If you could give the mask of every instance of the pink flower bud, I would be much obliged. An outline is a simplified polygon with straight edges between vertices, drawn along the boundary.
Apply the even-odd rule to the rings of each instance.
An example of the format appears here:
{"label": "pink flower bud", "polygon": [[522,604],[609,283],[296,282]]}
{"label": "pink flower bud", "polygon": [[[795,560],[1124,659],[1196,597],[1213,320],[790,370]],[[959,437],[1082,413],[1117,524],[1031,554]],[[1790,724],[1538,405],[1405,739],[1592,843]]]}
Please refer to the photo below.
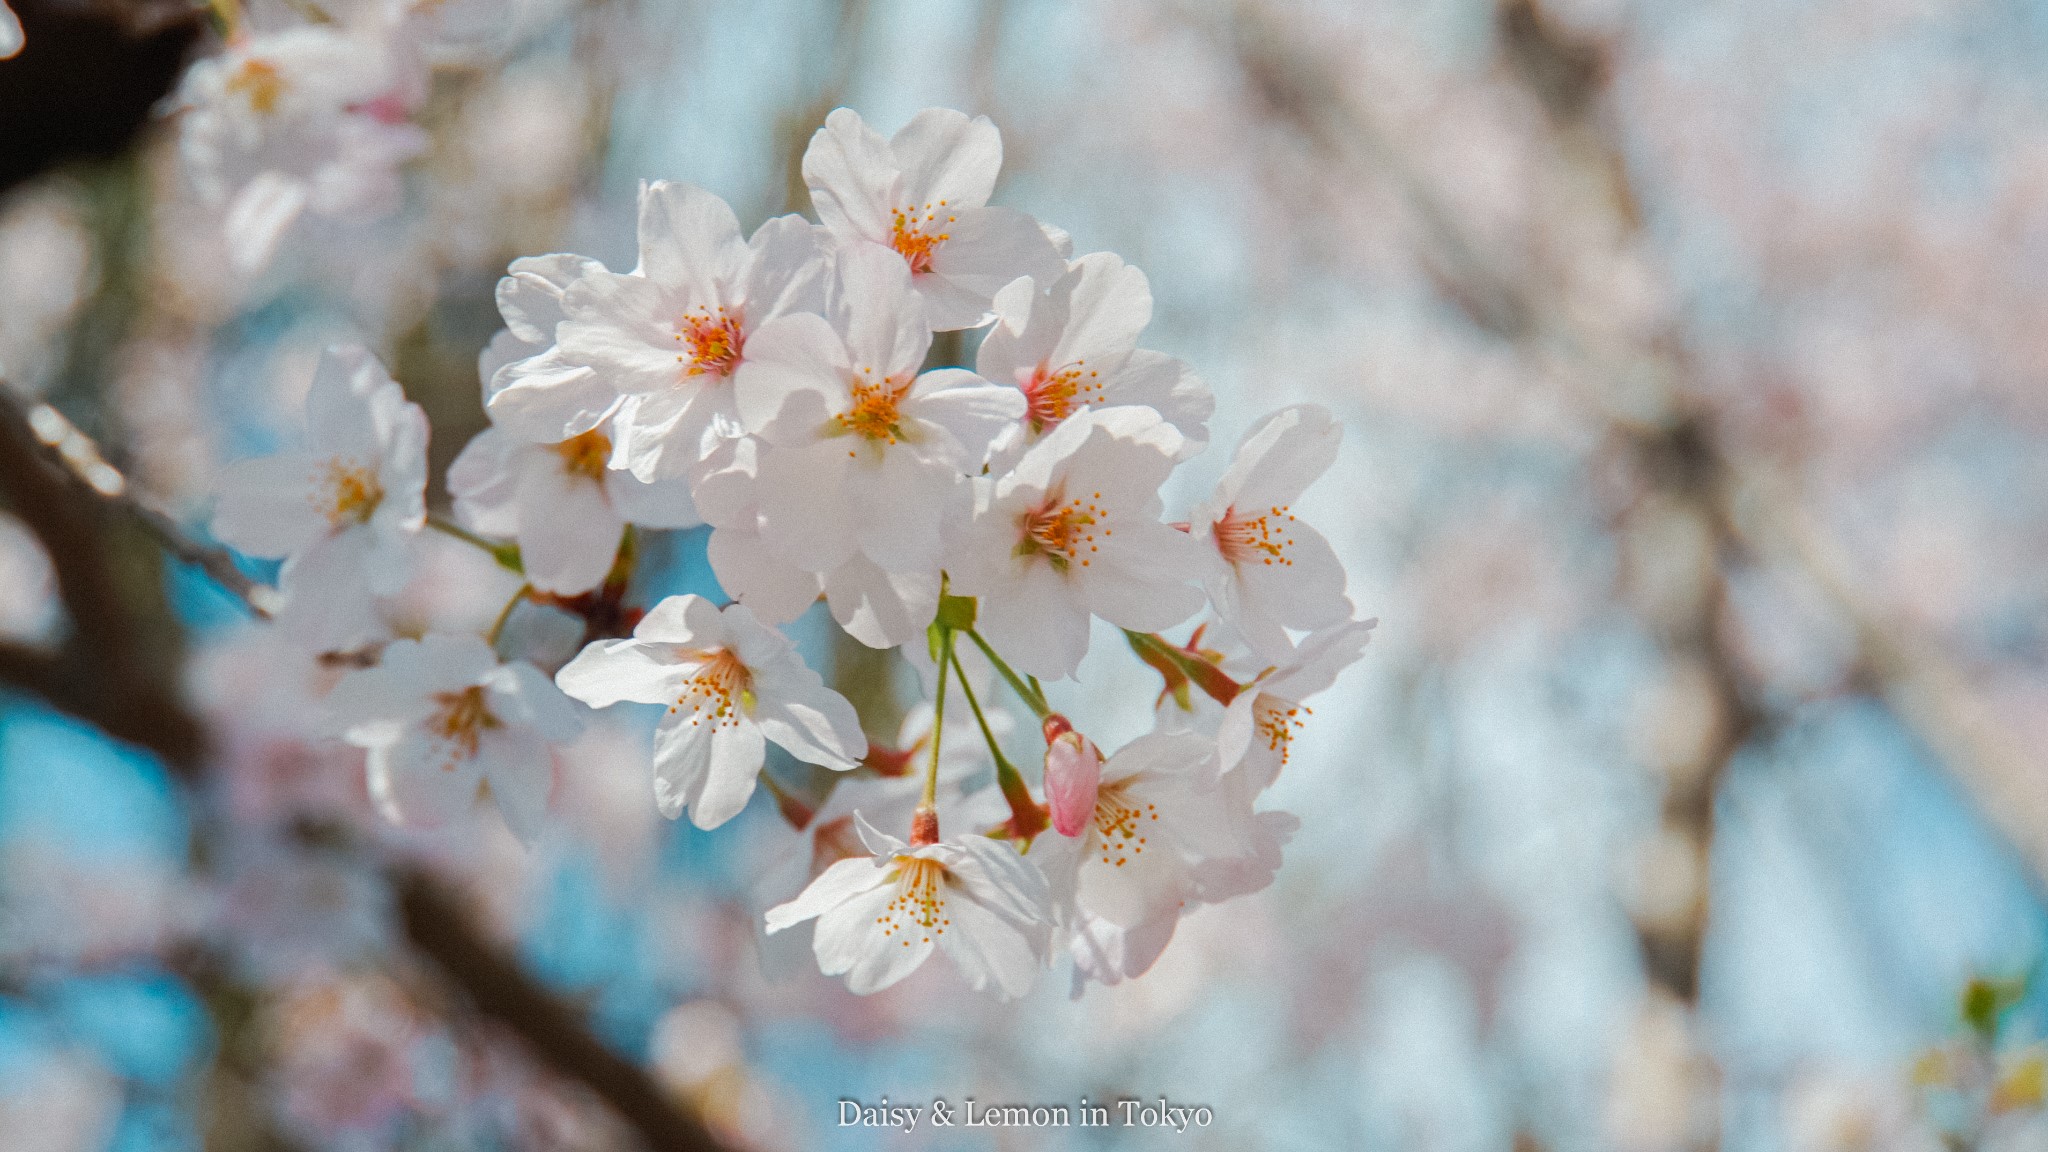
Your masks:
{"label": "pink flower bud", "polygon": [[[1055,830],[1067,837],[1077,836],[1085,829],[1094,812],[1100,780],[1102,757],[1098,748],[1085,737],[1062,724],[1062,729],[1048,743],[1044,771],[1045,789]],[[1049,719],[1046,726],[1050,732],[1055,727]]]}

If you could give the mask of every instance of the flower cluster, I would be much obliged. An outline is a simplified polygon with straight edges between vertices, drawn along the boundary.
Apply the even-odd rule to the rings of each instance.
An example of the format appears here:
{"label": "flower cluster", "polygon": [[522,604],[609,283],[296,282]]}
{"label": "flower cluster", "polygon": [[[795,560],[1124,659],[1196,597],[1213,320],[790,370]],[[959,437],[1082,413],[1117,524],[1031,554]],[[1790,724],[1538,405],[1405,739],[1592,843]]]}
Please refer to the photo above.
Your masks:
{"label": "flower cluster", "polygon": [[[1287,407],[1253,426],[1211,496],[1170,523],[1161,488],[1206,442],[1213,397],[1184,362],[1139,346],[1153,309],[1146,276],[1108,252],[1073,257],[1066,233],[989,201],[1001,164],[1000,134],[988,120],[930,108],[888,139],[842,108],[814,135],[801,167],[821,223],[784,215],[746,234],[725,202],[699,187],[657,181],[640,189],[637,266],[623,273],[571,254],[518,259],[498,287],[505,328],[479,358],[490,427],[465,448],[448,473],[454,521],[424,512],[426,420],[365,351],[331,349],[309,392],[307,450],[239,464],[225,479],[214,531],[237,549],[282,560],[280,627],[317,651],[349,650],[362,662],[328,697],[336,732],[369,750],[372,794],[396,821],[434,822],[488,794],[522,838],[545,824],[552,745],[576,735],[581,706],[654,705],[653,794],[662,813],[714,829],[743,810],[763,776],[767,743],[846,778],[843,803],[777,798],[809,839],[800,894],[766,911],[768,934],[807,926],[820,967],[862,994],[888,987],[943,950],[971,985],[1015,997],[1060,950],[1073,955],[1077,979],[1113,983],[1148,970],[1186,913],[1269,885],[1295,817],[1260,807],[1317,695],[1364,649],[1373,622],[1356,621],[1333,550],[1292,508],[1333,461],[1341,432],[1322,408]],[[525,580],[489,634],[393,638],[378,605],[405,583],[415,541],[429,524],[477,545]],[[892,747],[869,740],[851,703],[819,677],[780,629],[822,598],[840,629],[870,648],[902,650],[933,692]],[[1076,676],[1102,620],[1163,678],[1156,731],[1107,753],[1048,702],[1040,682]],[[636,529],[700,525],[727,604],[687,594],[638,610],[625,605]],[[504,621],[526,599],[581,614],[587,643],[549,678],[543,656],[507,657]],[[1029,780],[1006,751],[1000,689],[1033,715],[1043,739],[1043,774]],[[979,329],[973,369],[932,364],[935,334]],[[1209,614],[1184,642],[1160,636]]]}

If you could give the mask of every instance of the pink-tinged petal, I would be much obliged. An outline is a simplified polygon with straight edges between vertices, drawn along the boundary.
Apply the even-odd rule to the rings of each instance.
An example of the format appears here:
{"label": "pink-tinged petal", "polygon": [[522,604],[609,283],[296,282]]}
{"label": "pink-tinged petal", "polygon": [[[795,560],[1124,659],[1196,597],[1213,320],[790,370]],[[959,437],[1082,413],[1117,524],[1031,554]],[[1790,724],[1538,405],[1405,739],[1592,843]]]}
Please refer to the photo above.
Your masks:
{"label": "pink-tinged petal", "polygon": [[650,280],[675,290],[683,303],[690,308],[712,308],[731,303],[729,285],[735,288],[749,254],[735,214],[721,198],[695,185],[658,181],[641,186],[639,209],[640,272]]}
{"label": "pink-tinged petal", "polygon": [[1063,288],[1068,295],[1068,315],[1058,342],[1049,357],[1054,368],[1079,362],[1106,375],[1121,367],[1136,348],[1139,335],[1150,322],[1154,305],[1145,273],[1110,253],[1092,253],[1081,258],[1055,290],[1056,296]]}
{"label": "pink-tinged petal", "polygon": [[928,932],[906,928],[886,937],[877,919],[885,918],[895,890],[893,883],[859,894],[817,917],[813,946],[822,972],[828,975],[845,975],[848,990],[863,996],[888,988],[913,973],[932,952],[936,945]]}
{"label": "pink-tinged petal", "polygon": [[229,202],[222,225],[222,233],[227,242],[229,257],[235,271],[245,277],[255,276],[268,266],[284,236],[291,226],[305,211],[313,189],[304,179],[274,170],[267,170],[259,173],[240,188]]}
{"label": "pink-tinged petal", "polygon": [[394,824],[412,827],[436,827],[461,819],[474,808],[482,779],[481,768],[473,757],[451,757],[445,743],[430,736],[422,727],[408,727],[394,744],[371,749],[366,761],[369,792],[380,813]]}
{"label": "pink-tinged petal", "polygon": [[629,523],[656,529],[677,529],[693,527],[705,522],[698,514],[691,496],[691,485],[687,479],[668,479],[651,482],[643,481],[627,472],[612,470],[606,473],[603,482],[607,497],[619,516]]}
{"label": "pink-tinged petal", "polygon": [[545,828],[549,799],[554,783],[554,759],[549,744],[530,729],[516,728],[482,733],[477,761],[505,824],[521,842],[531,848]]}
{"label": "pink-tinged petal", "polygon": [[1047,748],[1044,765],[1044,783],[1053,826],[1061,836],[1077,837],[1087,828],[1095,810],[1103,760],[1098,748],[1079,733],[1068,731],[1052,741]]}
{"label": "pink-tinged petal", "polygon": [[815,918],[864,893],[874,890],[887,882],[887,858],[855,857],[836,862],[810,882],[796,898],[769,909],[765,915],[766,932],[773,934],[806,920]]}
{"label": "pink-tinged petal", "polygon": [[846,408],[849,395],[846,382],[851,370],[844,344],[823,316],[798,312],[769,321],[748,338],[747,357],[735,375],[733,385],[738,414],[748,430],[774,444],[804,444],[816,439],[827,419]]}
{"label": "pink-tinged petal", "polygon": [[495,297],[500,314],[512,334],[527,344],[545,346],[554,343],[556,325],[566,317],[562,309],[562,297],[569,286],[586,273],[605,270],[602,264],[586,257],[557,253],[514,260],[496,286]]}
{"label": "pink-tinged petal", "polygon": [[569,696],[594,708],[608,707],[621,702],[671,704],[680,693],[689,668],[674,663],[649,646],[629,638],[594,641],[556,673],[555,684]]}
{"label": "pink-tinged petal", "polygon": [[749,715],[764,735],[802,761],[837,770],[852,770],[866,752],[867,742],[856,713],[845,697],[825,686],[818,674],[792,654],[791,659],[753,669],[756,701]]}
{"label": "pink-tinged petal", "polygon": [[522,445],[495,429],[487,429],[472,438],[449,467],[445,480],[454,504],[454,516],[462,525],[485,535],[506,537],[517,533],[520,521],[520,505],[518,501],[519,474],[513,465]]}
{"label": "pink-tinged petal", "polygon": [[[522,519],[518,538],[524,574],[536,588],[549,593],[576,594],[597,587],[613,567],[625,524],[611,504],[602,481],[564,470],[559,459],[538,459],[522,470],[518,488]],[[553,455],[548,448],[534,451]]]}
{"label": "pink-tinged petal", "polygon": [[1014,668],[1048,680],[1072,677],[1089,646],[1089,613],[1074,602],[1063,578],[1042,561],[1029,562],[1017,579],[992,590],[980,600],[978,629]]}
{"label": "pink-tinged petal", "polygon": [[738,527],[721,527],[713,532],[707,546],[708,556],[719,585],[766,623],[779,624],[794,620],[815,602],[823,590],[822,578],[771,552],[757,532]]}
{"label": "pink-tinged petal", "polygon": [[1002,163],[1002,145],[999,131],[985,115],[970,120],[964,113],[948,108],[928,108],[919,112],[889,142],[890,153],[902,172],[902,203],[896,207],[953,206],[972,208],[985,205],[993,191]]}
{"label": "pink-tinged petal", "polygon": [[873,377],[905,377],[920,367],[931,342],[923,303],[912,289],[910,270],[903,259],[893,251],[875,244],[857,243],[842,248],[837,257],[837,279],[828,305],[836,327],[844,336],[846,356],[854,368],[869,370]]}
{"label": "pink-tinged petal", "polygon": [[936,612],[941,584],[936,567],[924,572],[894,573],[883,570],[865,556],[858,554],[826,575],[824,588],[834,619],[854,638],[872,648],[892,648],[922,636]]}
{"label": "pink-tinged petal", "polygon": [[832,265],[818,230],[800,215],[786,215],[765,221],[750,240],[747,262],[739,282],[744,302],[743,331],[750,333],[772,318],[794,312],[823,312],[827,281]]}
{"label": "pink-tinged petal", "polygon": [[213,534],[224,543],[251,556],[269,558],[282,557],[300,551],[331,531],[324,510],[324,465],[304,453],[288,453],[235,463],[222,472],[212,524]]}
{"label": "pink-tinged petal", "polygon": [[901,184],[897,164],[888,141],[868,127],[854,111],[844,108],[834,110],[813,136],[802,160],[802,174],[821,222],[840,237],[886,241],[890,233],[892,208]]}
{"label": "pink-tinged petal", "polygon": [[729,633],[727,619],[730,609],[723,611],[707,598],[693,594],[665,597],[648,611],[634,630],[634,639],[703,648],[725,646]]}

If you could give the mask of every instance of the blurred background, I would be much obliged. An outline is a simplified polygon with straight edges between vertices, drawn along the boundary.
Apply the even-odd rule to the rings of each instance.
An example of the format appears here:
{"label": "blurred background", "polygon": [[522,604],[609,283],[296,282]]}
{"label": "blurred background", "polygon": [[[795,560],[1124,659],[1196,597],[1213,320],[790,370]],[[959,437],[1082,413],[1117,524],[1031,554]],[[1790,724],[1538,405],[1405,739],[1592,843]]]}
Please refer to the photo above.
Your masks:
{"label": "blurred background", "polygon": [[[2048,770],[2048,7],[2028,0],[981,0],[517,0],[461,8],[499,43],[434,62],[400,208],[375,222],[305,227],[260,276],[233,275],[182,183],[175,117],[158,104],[187,60],[220,50],[212,24],[168,0],[20,0],[28,49],[0,69],[0,368],[20,410],[44,402],[83,433],[9,425],[0,472],[0,1149],[632,1149],[673,1110],[736,1149],[1128,1148],[1851,1152],[2043,1149]],[[432,420],[435,479],[483,420],[474,360],[499,323],[491,292],[510,258],[570,250],[630,268],[637,182],[686,179],[728,198],[745,224],[808,207],[796,160],[825,112],[844,103],[887,133],[932,103],[992,116],[1007,148],[998,197],[1146,270],[1158,308],[1146,344],[1189,359],[1219,395],[1212,450],[1185,469],[1170,509],[1205,494],[1256,414],[1298,400],[1328,405],[1347,427],[1340,461],[1299,510],[1335,544],[1378,640],[1316,708],[1272,800],[1304,818],[1273,889],[1193,916],[1149,976],[1069,1001],[1064,963],[1019,1004],[973,996],[942,964],[870,999],[759,947],[760,877],[801,845],[763,792],[741,820],[708,834],[654,813],[639,718],[598,725],[564,760],[550,834],[527,852],[492,818],[436,835],[383,828],[364,799],[359,751],[309,733],[312,700],[339,672],[275,642],[205,572],[166,554],[109,493],[201,529],[218,469],[290,436],[317,350],[338,337],[373,346]],[[1208,1130],[891,1134],[834,1127],[839,1097],[1024,1103],[1164,1096],[1215,1110]],[[514,579],[450,541],[409,596],[422,617],[491,619]],[[1146,729],[1155,682],[1135,663],[1094,657],[1082,676],[1106,747]],[[697,535],[657,538],[639,593],[712,589]],[[893,671],[808,642],[879,727]],[[41,467],[30,433],[105,480],[98,497]],[[533,1023],[552,1004],[602,1044],[591,1053]],[[310,4],[281,2],[250,17],[305,22]]]}

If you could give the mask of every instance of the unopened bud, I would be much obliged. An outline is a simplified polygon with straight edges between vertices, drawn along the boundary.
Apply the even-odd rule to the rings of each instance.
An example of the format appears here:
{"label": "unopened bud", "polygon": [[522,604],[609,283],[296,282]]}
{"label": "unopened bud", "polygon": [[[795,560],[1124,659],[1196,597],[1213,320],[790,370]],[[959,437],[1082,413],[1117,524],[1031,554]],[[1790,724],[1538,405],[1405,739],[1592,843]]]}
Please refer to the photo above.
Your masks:
{"label": "unopened bud", "polygon": [[1064,718],[1055,714],[1044,722],[1048,740],[1044,773],[1045,789],[1054,829],[1064,836],[1078,836],[1087,826],[1094,812],[1100,781],[1102,759],[1100,751],[1092,742],[1074,730]]}
{"label": "unopened bud", "polygon": [[914,848],[929,846],[938,842],[939,838],[938,816],[935,810],[921,806],[913,812],[909,845]]}

